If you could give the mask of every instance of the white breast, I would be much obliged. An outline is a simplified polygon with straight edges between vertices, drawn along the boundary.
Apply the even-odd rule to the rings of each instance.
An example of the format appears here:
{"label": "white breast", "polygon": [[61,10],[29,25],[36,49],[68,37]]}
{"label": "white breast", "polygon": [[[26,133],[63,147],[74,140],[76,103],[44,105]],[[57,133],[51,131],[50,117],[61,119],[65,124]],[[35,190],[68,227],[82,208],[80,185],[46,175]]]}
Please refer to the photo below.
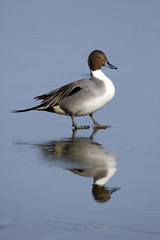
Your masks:
{"label": "white breast", "polygon": [[100,70],[95,70],[97,71],[91,71],[93,76],[94,77],[98,79],[99,79],[104,82],[105,87],[106,88],[102,89],[102,93],[97,100],[97,102],[99,98],[99,102],[100,106],[102,103],[102,107],[107,103],[114,97],[115,93],[115,88],[111,80]]}

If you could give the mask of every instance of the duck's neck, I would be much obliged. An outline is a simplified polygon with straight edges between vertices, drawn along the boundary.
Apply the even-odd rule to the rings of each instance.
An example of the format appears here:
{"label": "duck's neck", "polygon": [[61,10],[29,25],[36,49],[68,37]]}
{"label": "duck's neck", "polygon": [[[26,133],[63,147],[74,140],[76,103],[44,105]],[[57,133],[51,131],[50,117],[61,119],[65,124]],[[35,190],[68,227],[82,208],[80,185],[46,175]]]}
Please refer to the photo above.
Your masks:
{"label": "duck's neck", "polygon": [[105,81],[109,79],[100,69],[98,70],[92,71],[91,69],[91,76],[92,76],[98,79],[103,80]]}

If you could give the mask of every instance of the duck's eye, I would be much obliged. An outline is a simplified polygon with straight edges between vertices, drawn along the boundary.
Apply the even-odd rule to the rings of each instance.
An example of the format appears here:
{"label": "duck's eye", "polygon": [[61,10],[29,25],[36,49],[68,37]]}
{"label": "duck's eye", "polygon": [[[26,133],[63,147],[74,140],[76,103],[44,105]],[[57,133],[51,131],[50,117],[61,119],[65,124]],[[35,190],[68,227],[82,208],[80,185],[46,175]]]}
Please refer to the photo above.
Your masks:
{"label": "duck's eye", "polygon": [[98,59],[101,60],[101,58],[102,57],[98,56]]}

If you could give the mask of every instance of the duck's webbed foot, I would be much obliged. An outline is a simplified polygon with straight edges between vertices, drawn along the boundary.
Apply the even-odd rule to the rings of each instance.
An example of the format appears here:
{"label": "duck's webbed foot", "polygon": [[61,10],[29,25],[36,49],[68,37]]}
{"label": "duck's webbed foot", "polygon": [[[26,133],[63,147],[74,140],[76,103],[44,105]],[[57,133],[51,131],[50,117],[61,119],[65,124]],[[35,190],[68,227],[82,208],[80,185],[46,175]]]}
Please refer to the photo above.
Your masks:
{"label": "duck's webbed foot", "polygon": [[71,125],[75,128],[73,129],[78,129],[76,130],[81,129],[89,129],[91,127],[88,125]]}
{"label": "duck's webbed foot", "polygon": [[98,124],[94,124],[94,128],[99,129],[104,129],[112,127],[109,125],[101,125],[97,123]]}
{"label": "duck's webbed foot", "polygon": [[94,124],[93,128],[94,127],[96,129],[105,129],[111,127],[110,125],[101,125],[94,119],[93,114],[88,115],[90,116]]}

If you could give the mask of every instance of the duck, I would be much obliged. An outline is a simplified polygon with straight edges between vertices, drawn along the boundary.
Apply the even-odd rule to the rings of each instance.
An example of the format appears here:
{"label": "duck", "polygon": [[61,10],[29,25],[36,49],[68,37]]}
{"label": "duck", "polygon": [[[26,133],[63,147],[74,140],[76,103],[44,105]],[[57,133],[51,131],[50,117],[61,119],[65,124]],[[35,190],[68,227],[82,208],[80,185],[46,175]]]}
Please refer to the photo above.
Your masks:
{"label": "duck", "polygon": [[105,129],[111,126],[109,125],[102,125],[97,122],[92,114],[94,113],[106,105],[114,97],[115,93],[115,89],[114,85],[110,79],[102,72],[101,67],[106,66],[112,69],[117,69],[117,67],[109,63],[106,55],[103,51],[99,50],[93,50],[89,55],[88,60],[88,64],[90,71],[90,78],[87,78],[75,81],[58,88],[48,93],[41,95],[35,97],[36,100],[41,100],[40,104],[36,106],[30,108],[18,110],[11,111],[15,113],[25,112],[33,110],[44,111],[70,116],[72,121],[72,125],[74,129],[87,129],[91,126],[87,125],[77,125],[75,118],[76,117],[89,115],[93,122],[93,128],[98,129]]}

